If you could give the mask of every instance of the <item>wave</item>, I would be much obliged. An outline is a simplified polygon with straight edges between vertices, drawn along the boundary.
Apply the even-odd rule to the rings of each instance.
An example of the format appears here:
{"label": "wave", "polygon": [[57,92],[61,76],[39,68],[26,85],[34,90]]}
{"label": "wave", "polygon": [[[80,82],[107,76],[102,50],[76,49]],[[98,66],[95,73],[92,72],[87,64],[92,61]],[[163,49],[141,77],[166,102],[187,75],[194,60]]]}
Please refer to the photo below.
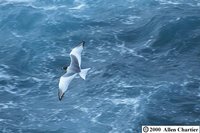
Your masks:
{"label": "wave", "polygon": [[197,30],[200,26],[200,18],[198,17],[186,17],[172,23],[169,23],[161,28],[159,31],[158,36],[157,36],[155,41],[153,42],[151,46],[157,51],[155,52],[160,52],[170,50],[172,49],[177,52],[181,52],[183,55],[185,51],[185,55],[191,48],[196,47],[196,48],[199,47],[198,42],[200,41],[200,37],[198,34],[199,31]]}
{"label": "wave", "polygon": [[[176,0],[127,0],[123,1],[117,0],[112,2],[100,0],[95,1],[89,0],[6,0],[0,1],[0,43],[1,47],[0,52],[1,57],[0,60],[0,108],[0,125],[4,126],[6,131],[8,129],[28,132],[41,131],[39,132],[52,131],[65,132],[70,130],[73,132],[108,132],[112,133],[117,132],[140,132],[140,125],[148,123],[153,124],[165,124],[169,122],[173,124],[180,123],[186,123],[184,116],[186,111],[188,117],[189,123],[199,123],[199,119],[192,115],[198,113],[199,109],[198,100],[200,96],[199,89],[199,84],[200,30],[200,22],[198,1]],[[70,84],[69,91],[65,94],[64,102],[58,102],[57,93],[59,78],[64,72],[62,66],[70,63],[69,53],[78,41],[82,39],[86,41],[86,46],[82,57],[83,61],[82,63],[83,67],[87,66],[93,67],[90,72],[86,81],[76,79]],[[169,120],[169,115],[174,118]],[[20,126],[16,124],[20,122]]]}

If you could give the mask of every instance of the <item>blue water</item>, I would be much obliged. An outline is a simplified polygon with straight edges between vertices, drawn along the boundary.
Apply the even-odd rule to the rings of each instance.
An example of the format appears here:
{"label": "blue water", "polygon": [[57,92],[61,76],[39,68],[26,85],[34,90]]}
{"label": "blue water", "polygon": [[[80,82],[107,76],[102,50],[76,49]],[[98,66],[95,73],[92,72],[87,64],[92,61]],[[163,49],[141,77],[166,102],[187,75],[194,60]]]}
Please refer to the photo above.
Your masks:
{"label": "blue water", "polygon": [[[122,0],[109,1],[103,0],[0,0],[0,132],[5,133],[141,133],[141,125],[180,125],[195,125],[200,124],[200,0]],[[70,63],[69,52],[82,40],[86,41],[86,46],[83,53],[82,60],[82,67],[85,68],[91,67],[86,81],[79,78],[74,79],[71,83],[67,92],[61,102],[58,99],[57,93],[59,77],[65,73],[61,68]]]}

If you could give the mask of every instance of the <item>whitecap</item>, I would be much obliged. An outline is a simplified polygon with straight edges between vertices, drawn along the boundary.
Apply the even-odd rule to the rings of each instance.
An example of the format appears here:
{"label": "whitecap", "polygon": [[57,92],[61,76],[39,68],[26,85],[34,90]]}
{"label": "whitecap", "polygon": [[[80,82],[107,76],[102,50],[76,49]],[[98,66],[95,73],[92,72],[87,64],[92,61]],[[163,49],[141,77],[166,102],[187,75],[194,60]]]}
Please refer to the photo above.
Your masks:
{"label": "whitecap", "polygon": [[137,16],[128,16],[127,19],[123,20],[122,21],[123,24],[125,24],[129,25],[134,24],[136,20],[141,19],[141,17]]}
{"label": "whitecap", "polygon": [[121,104],[130,105],[135,105],[139,102],[139,98],[137,97],[135,98],[128,98],[114,99],[110,99],[113,104],[117,105]]}
{"label": "whitecap", "polygon": [[31,77],[34,81],[39,82],[43,81],[44,80],[36,77]]}
{"label": "whitecap", "polygon": [[81,107],[76,105],[75,107],[74,105],[74,109],[77,109],[83,112],[88,113],[89,111],[89,109],[85,107]]}
{"label": "whitecap", "polygon": [[99,62],[102,63],[107,61],[104,59],[93,59],[92,63],[93,62]]}
{"label": "whitecap", "polygon": [[8,105],[1,103],[0,104],[1,109],[5,109],[9,108]]}
{"label": "whitecap", "polygon": [[82,107],[79,109],[83,112],[88,113],[89,111],[89,109],[87,108]]}
{"label": "whitecap", "polygon": [[102,114],[103,113],[98,113],[98,114],[90,120],[94,123],[101,123],[99,122],[98,122],[97,118],[101,116]]}
{"label": "whitecap", "polygon": [[11,78],[11,76],[6,74],[0,73],[0,78],[6,80],[10,80]]}
{"label": "whitecap", "polygon": [[31,4],[29,6],[33,8],[46,11],[49,11],[54,10],[52,11],[64,8],[68,8],[64,5],[56,6],[35,6]]}
{"label": "whitecap", "polygon": [[146,41],[143,46],[147,47],[145,48],[150,47],[152,40],[153,39],[150,39]]}
{"label": "whitecap", "polygon": [[0,67],[7,68],[7,69],[11,67],[7,66],[9,65],[1,64]]}
{"label": "whitecap", "polygon": [[20,38],[24,36],[18,34],[15,32],[11,32],[16,38]]}
{"label": "whitecap", "polygon": [[87,7],[87,5],[84,1],[76,0],[74,1],[74,5],[76,6],[69,8],[71,10],[82,10]]}
{"label": "whitecap", "polygon": [[182,3],[180,3],[168,0],[155,0],[161,3],[159,4],[170,4],[177,5]]}
{"label": "whitecap", "polygon": [[15,103],[12,102],[14,101],[10,101],[6,103],[0,103],[1,110],[2,109],[13,108],[17,107],[17,104]]}
{"label": "whitecap", "polygon": [[128,84],[123,81],[120,81],[117,85],[118,87],[122,87],[126,88],[135,87],[133,86]]}
{"label": "whitecap", "polygon": [[82,4],[79,5],[74,7],[68,9],[74,10],[78,10],[83,9],[86,5],[82,3]]}
{"label": "whitecap", "polygon": [[91,69],[90,71],[92,75],[99,75],[103,73],[103,70],[97,70]]}
{"label": "whitecap", "polygon": [[115,45],[117,46],[117,48],[113,47],[113,50],[118,51],[121,55],[126,54],[127,54],[127,53],[132,55],[136,57],[143,58],[146,60],[149,60],[143,56],[138,54],[135,50],[136,49],[133,49],[126,47],[124,42],[120,44]]}
{"label": "whitecap", "polygon": [[28,3],[36,1],[34,0],[2,0],[2,2],[6,2],[11,4],[16,3]]}
{"label": "whitecap", "polygon": [[4,88],[5,91],[11,94],[19,96],[22,96],[26,95],[31,92],[31,89],[17,89],[15,88],[16,84],[15,82],[14,85],[8,85],[5,87]]}
{"label": "whitecap", "polygon": [[181,19],[180,17],[177,17],[176,20],[177,21]]}

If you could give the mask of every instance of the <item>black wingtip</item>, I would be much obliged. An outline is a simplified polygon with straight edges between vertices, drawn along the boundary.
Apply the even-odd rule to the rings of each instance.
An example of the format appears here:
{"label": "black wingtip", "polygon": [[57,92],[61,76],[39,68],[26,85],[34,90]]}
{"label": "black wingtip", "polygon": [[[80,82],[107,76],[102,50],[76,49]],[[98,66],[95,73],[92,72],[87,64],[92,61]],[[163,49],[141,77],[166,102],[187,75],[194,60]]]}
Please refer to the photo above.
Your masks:
{"label": "black wingtip", "polygon": [[62,100],[64,95],[63,94],[60,98],[59,96],[59,101],[61,101]]}
{"label": "black wingtip", "polygon": [[85,46],[85,41],[82,41],[82,45]]}
{"label": "black wingtip", "polygon": [[58,97],[60,102],[63,98],[64,96],[64,93],[61,93],[63,92],[59,90],[58,93]]}
{"label": "black wingtip", "polygon": [[59,101],[63,100],[61,99],[63,98],[59,98]]}

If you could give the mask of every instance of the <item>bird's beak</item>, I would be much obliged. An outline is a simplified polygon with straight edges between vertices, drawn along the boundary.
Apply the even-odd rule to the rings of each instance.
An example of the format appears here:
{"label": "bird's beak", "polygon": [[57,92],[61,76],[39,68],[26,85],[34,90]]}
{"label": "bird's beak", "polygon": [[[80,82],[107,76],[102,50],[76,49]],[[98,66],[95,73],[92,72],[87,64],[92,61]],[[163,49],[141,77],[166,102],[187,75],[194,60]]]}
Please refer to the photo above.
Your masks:
{"label": "bird's beak", "polygon": [[58,91],[58,95],[60,102],[64,96],[64,95],[63,91],[59,89]]}

